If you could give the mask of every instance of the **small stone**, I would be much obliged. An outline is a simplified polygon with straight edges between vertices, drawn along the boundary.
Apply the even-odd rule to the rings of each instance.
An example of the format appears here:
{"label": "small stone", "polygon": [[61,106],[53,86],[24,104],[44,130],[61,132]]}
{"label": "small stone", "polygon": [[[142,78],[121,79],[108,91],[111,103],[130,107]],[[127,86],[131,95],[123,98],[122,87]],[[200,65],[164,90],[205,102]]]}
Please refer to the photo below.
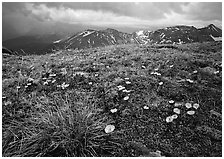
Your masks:
{"label": "small stone", "polygon": [[170,65],[170,69],[171,68],[175,65]]}
{"label": "small stone", "polygon": [[147,67],[143,66],[141,67],[144,69]]}

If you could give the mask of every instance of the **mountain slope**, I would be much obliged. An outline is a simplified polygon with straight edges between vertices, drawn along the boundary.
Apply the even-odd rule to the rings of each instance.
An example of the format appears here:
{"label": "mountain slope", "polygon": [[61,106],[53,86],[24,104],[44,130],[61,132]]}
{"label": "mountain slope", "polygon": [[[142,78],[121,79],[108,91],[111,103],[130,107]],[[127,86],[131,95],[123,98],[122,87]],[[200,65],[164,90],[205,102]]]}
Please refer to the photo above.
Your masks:
{"label": "mountain slope", "polygon": [[54,43],[54,47],[57,48],[64,48],[62,49],[75,48],[82,49],[96,47],[111,45],[118,44],[123,44],[130,43],[130,40],[131,34],[129,34],[117,31],[118,30],[111,29],[107,28],[109,29],[98,31],[89,29],[82,32],[76,34],[68,38],[64,39],[61,40],[56,43]]}
{"label": "mountain slope", "polygon": [[196,42],[216,41],[220,41],[222,36],[222,30],[212,24],[211,24],[206,27],[197,29],[193,26],[186,26],[182,25],[169,27],[164,28],[153,31],[141,30],[130,34],[118,31],[114,29],[109,28],[105,30],[94,30],[90,29],[80,32],[76,33],[71,36],[68,36],[56,34],[51,34],[39,36],[25,36],[5,41],[3,43],[4,46],[12,50],[24,53],[25,52],[29,54],[43,54],[49,52],[56,49],[82,49],[99,47],[111,45],[136,43],[134,44],[180,44]]}

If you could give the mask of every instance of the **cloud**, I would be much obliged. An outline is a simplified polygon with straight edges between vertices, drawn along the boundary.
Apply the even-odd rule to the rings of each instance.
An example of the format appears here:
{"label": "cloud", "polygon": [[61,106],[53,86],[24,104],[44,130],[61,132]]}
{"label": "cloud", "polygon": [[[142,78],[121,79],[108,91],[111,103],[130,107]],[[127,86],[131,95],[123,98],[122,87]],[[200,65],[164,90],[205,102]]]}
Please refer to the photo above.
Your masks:
{"label": "cloud", "polygon": [[11,3],[3,2],[2,13],[3,33],[3,37],[7,37],[8,34],[13,35],[13,33],[18,36],[24,34],[36,33],[57,32],[71,32],[84,30],[85,28],[100,29],[107,27],[115,28],[124,31],[135,31],[139,29],[146,29],[151,30],[156,28],[177,25],[192,25],[199,27],[213,23],[220,27],[222,24],[222,2],[217,2],[215,3],[211,2],[207,3],[203,2],[199,3],[193,2],[182,3],[170,2],[159,2],[155,3],[143,2],[80,2],[24,2]]}

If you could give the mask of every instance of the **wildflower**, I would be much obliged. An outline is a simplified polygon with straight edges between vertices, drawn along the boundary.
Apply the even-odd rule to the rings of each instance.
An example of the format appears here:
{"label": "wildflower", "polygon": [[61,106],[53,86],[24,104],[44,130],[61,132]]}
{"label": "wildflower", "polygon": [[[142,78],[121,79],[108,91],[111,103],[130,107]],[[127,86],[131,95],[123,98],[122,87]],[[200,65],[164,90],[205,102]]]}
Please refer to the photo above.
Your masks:
{"label": "wildflower", "polygon": [[49,83],[47,81],[43,83],[43,85],[47,85]]}
{"label": "wildflower", "polygon": [[22,87],[18,86],[15,88],[19,89]]}
{"label": "wildflower", "polygon": [[159,82],[160,87],[162,84],[163,86],[163,82]]}
{"label": "wildflower", "polygon": [[25,88],[28,88],[28,86],[25,86]]}
{"label": "wildflower", "polygon": [[131,84],[131,82],[130,81],[126,81],[126,84]]}
{"label": "wildflower", "polygon": [[128,80],[130,79],[126,77],[126,78],[123,79]]}
{"label": "wildflower", "polygon": [[95,74],[95,77],[98,77],[99,75],[100,74]]}
{"label": "wildflower", "polygon": [[120,91],[126,88],[120,85],[118,86],[117,86],[119,90]]}
{"label": "wildflower", "polygon": [[187,114],[190,115],[194,115],[195,113],[195,111],[187,111]]}
{"label": "wildflower", "polygon": [[158,68],[153,69],[156,71],[157,71],[160,69]]}
{"label": "wildflower", "polygon": [[194,72],[193,70],[193,74],[199,73],[198,72],[196,69]]}
{"label": "wildflower", "polygon": [[114,131],[115,130],[115,126],[113,125],[107,125],[105,129],[105,133],[110,133]]}
{"label": "wildflower", "polygon": [[63,82],[62,86],[61,84],[62,89],[64,89],[68,87],[69,85],[70,84],[65,84],[65,82]]}
{"label": "wildflower", "polygon": [[155,72],[154,73],[155,75],[160,76],[161,76],[161,73]]}
{"label": "wildflower", "polygon": [[192,107],[191,103],[185,103],[186,108],[188,109]]}
{"label": "wildflower", "polygon": [[124,89],[123,92],[128,93],[132,92],[130,91],[132,90],[128,90]]}
{"label": "wildflower", "polygon": [[32,85],[32,83],[27,83],[27,87],[28,86]]}
{"label": "wildflower", "polygon": [[174,100],[170,100],[169,103],[170,104],[174,104],[176,102]]}
{"label": "wildflower", "polygon": [[117,112],[117,109],[115,108],[110,110],[112,114],[113,113]]}
{"label": "wildflower", "polygon": [[55,83],[56,82],[55,78],[52,82],[53,83]]}
{"label": "wildflower", "polygon": [[127,96],[123,98],[125,99],[123,100],[128,100],[129,98],[129,96]]}
{"label": "wildflower", "polygon": [[190,79],[186,79],[187,82],[191,83],[195,82],[194,81]]}
{"label": "wildflower", "polygon": [[173,121],[173,117],[172,116],[168,116],[166,119],[166,122],[169,123]]}
{"label": "wildflower", "polygon": [[193,108],[198,109],[199,108],[199,104],[198,103],[194,103],[196,104],[193,104]]}
{"label": "wildflower", "polygon": [[89,82],[89,85],[92,85],[93,83],[94,82]]}
{"label": "wildflower", "polygon": [[51,74],[48,76],[53,77],[57,76],[55,75],[57,74]]}
{"label": "wildflower", "polygon": [[45,80],[48,78],[44,77],[41,79]]}
{"label": "wildflower", "polygon": [[179,117],[177,116],[179,115],[175,114],[171,116],[173,119],[177,119]]}
{"label": "wildflower", "polygon": [[150,108],[147,106],[142,107],[147,110]]}
{"label": "wildflower", "polygon": [[173,111],[174,112],[177,114],[180,114],[180,109],[178,108],[174,108]]}
{"label": "wildflower", "polygon": [[106,68],[110,68],[110,66],[106,66]]}

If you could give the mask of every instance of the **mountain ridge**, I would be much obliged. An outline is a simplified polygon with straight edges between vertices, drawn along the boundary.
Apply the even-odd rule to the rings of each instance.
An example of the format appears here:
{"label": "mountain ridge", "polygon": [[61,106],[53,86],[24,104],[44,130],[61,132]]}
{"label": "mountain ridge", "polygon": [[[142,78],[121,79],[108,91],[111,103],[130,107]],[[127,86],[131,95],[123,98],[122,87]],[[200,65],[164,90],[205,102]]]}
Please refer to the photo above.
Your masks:
{"label": "mountain ridge", "polygon": [[103,30],[88,29],[74,34],[70,36],[67,35],[65,36],[54,34],[32,37],[25,37],[25,36],[14,39],[3,41],[3,46],[12,50],[20,52],[21,51],[30,53],[41,52],[47,53],[53,50],[64,49],[84,49],[89,48],[100,47],[109,45],[126,44],[134,43],[137,44],[180,44],[196,42],[216,41],[221,39],[222,35],[222,30],[213,24],[209,24],[207,27],[197,28],[193,26],[181,25],[171,26],[163,28],[158,29],[153,31],[145,30],[140,30],[132,33],[128,33],[122,32],[112,28],[107,28]]}

